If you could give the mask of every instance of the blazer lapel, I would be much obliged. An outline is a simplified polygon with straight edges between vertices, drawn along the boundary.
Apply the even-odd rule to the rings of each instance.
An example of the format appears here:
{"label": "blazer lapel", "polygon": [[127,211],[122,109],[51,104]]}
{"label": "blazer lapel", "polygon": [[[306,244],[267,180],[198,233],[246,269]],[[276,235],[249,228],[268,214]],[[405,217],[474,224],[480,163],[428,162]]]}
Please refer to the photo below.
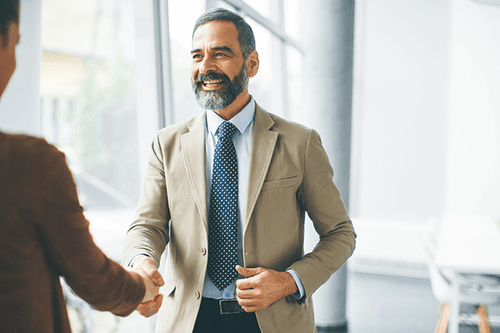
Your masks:
{"label": "blazer lapel", "polygon": [[273,154],[275,146],[277,141],[278,133],[270,130],[274,123],[274,122],[267,112],[260,108],[260,106],[256,105],[256,112],[254,122],[254,127],[252,137],[252,144],[250,160],[249,173],[247,188],[245,220],[245,229],[246,229],[265,179]]}
{"label": "blazer lapel", "polygon": [[181,146],[184,163],[189,182],[196,204],[198,208],[204,225],[208,233],[208,225],[207,218],[208,214],[207,205],[207,194],[205,160],[205,138],[206,114],[204,113],[195,118],[193,122],[188,125],[189,132],[186,133],[181,136]]}

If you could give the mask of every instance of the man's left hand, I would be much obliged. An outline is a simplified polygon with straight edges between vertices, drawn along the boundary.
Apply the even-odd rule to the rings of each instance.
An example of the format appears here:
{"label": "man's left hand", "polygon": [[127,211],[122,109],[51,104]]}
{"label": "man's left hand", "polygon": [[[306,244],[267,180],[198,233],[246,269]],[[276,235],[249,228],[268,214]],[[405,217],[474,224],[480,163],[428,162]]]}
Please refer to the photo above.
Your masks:
{"label": "man's left hand", "polygon": [[281,299],[296,292],[297,288],[295,281],[291,274],[277,271],[260,267],[254,268],[244,268],[240,266],[235,266],[238,273],[247,279],[240,279],[236,281],[236,290],[238,302],[245,312],[255,312],[266,308]]}

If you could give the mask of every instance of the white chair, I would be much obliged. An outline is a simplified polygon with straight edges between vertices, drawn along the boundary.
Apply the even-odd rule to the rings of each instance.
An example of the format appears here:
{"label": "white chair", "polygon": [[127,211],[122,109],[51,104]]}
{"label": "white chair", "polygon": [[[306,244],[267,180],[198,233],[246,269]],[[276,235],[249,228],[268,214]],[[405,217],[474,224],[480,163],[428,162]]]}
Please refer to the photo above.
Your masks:
{"label": "white chair", "polygon": [[486,306],[500,303],[500,277],[496,276],[468,274],[461,274],[455,277],[452,273],[440,269],[435,265],[434,258],[434,254],[437,244],[439,231],[438,225],[436,220],[431,220],[429,224],[429,233],[420,245],[422,250],[426,257],[431,283],[431,287],[434,295],[441,304],[440,310],[441,314],[436,328],[435,333],[444,333],[447,329],[450,313],[450,309],[449,304],[453,296],[452,279],[457,277],[460,284],[460,302],[467,303],[475,306],[478,317],[478,325],[480,333],[490,333],[490,327],[487,318]]}

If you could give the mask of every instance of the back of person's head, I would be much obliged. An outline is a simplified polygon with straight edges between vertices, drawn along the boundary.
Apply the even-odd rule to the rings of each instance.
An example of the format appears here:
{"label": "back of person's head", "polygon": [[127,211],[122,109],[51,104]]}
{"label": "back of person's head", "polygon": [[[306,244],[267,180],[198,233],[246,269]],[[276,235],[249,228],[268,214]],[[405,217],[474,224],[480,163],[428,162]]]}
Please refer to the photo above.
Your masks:
{"label": "back of person's head", "polygon": [[215,8],[206,12],[199,17],[195,23],[192,34],[193,38],[198,27],[207,23],[211,21],[228,21],[234,23],[238,31],[238,41],[240,45],[241,50],[243,54],[243,58],[246,60],[248,56],[255,48],[255,40],[252,28],[250,26],[241,16],[230,11],[222,8]]}
{"label": "back of person's head", "polygon": [[11,23],[19,23],[19,15],[20,7],[19,0],[0,0],[0,38],[1,40],[0,47],[4,48],[7,44],[9,29]]}

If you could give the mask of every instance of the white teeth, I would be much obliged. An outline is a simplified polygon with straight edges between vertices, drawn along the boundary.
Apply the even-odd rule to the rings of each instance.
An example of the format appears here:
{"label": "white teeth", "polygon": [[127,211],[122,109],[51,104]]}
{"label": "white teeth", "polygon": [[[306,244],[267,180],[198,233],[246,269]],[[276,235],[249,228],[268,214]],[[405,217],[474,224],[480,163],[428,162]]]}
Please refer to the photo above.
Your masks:
{"label": "white teeth", "polygon": [[203,84],[206,85],[216,85],[221,84],[225,81],[221,80],[217,80],[219,81],[204,81]]}

